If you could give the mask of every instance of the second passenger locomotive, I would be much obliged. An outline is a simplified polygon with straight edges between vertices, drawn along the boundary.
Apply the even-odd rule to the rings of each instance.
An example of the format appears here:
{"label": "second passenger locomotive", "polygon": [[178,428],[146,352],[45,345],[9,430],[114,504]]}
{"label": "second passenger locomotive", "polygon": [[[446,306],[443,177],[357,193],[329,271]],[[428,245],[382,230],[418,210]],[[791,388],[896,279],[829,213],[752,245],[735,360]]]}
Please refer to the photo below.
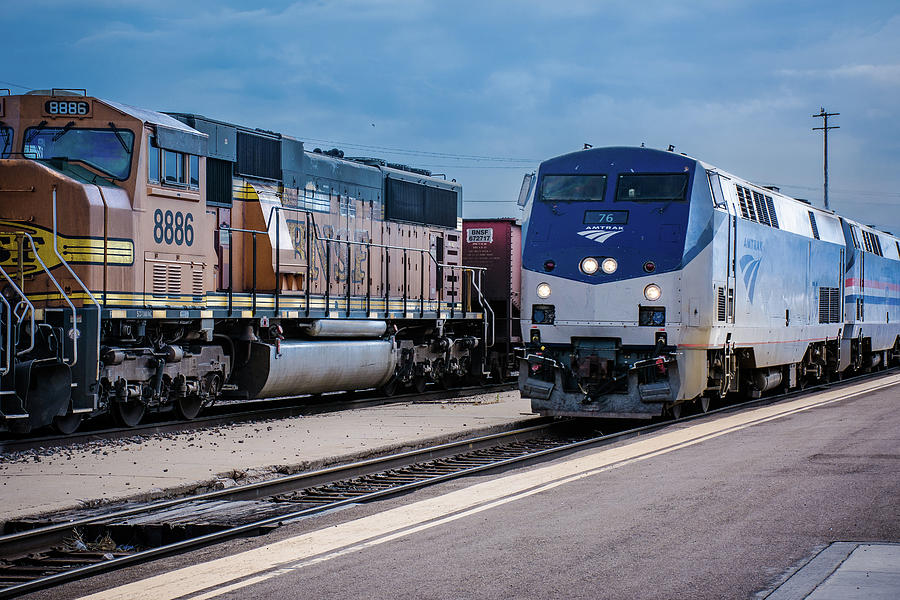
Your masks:
{"label": "second passenger locomotive", "polygon": [[738,390],[752,396],[777,388],[790,388],[853,370],[875,369],[900,358],[900,244],[897,237],[753,183],[686,155],[643,148],[598,148],[571,153],[543,162],[537,175],[536,190],[523,223],[522,326],[528,349],[519,373],[521,391],[541,414],[641,418],[665,414],[679,416],[683,403],[696,401],[705,410],[711,400]]}

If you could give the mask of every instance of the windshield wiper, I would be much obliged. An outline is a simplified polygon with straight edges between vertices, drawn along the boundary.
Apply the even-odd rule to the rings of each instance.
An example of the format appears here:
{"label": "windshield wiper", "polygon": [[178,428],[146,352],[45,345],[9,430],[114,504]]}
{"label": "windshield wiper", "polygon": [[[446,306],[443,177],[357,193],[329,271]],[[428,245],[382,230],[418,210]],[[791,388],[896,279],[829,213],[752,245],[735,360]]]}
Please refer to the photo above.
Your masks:
{"label": "windshield wiper", "polygon": [[69,121],[58,133],[53,136],[52,141],[56,142],[67,133],[74,127],[75,123],[74,121]]}
{"label": "windshield wiper", "polygon": [[26,144],[30,143],[40,132],[46,126],[48,122],[46,120],[42,120],[35,128],[31,130],[28,136],[25,140]]}
{"label": "windshield wiper", "polygon": [[7,151],[11,148],[12,140],[12,129],[7,127],[5,122],[0,121],[0,136],[3,140],[3,146],[0,150],[0,158],[6,157]]}
{"label": "windshield wiper", "polygon": [[120,133],[118,129],[113,122],[109,122],[108,124],[115,134],[118,140],[127,154],[131,155],[131,150]]}

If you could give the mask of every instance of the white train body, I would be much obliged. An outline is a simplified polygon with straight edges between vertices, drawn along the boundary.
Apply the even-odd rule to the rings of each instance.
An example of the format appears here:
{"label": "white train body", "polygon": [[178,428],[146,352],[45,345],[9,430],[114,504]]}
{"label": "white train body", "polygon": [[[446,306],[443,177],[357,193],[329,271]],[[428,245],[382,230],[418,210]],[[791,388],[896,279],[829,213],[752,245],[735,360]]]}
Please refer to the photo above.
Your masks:
{"label": "white train body", "polygon": [[900,332],[900,248],[897,238],[752,183],[684,155],[643,148],[597,148],[553,158],[542,164],[523,227],[522,319],[524,340],[531,340],[520,373],[520,389],[541,414],[616,417],[658,416],[684,402],[742,391],[753,396],[777,387],[794,387],[808,380],[881,365],[896,359]]}

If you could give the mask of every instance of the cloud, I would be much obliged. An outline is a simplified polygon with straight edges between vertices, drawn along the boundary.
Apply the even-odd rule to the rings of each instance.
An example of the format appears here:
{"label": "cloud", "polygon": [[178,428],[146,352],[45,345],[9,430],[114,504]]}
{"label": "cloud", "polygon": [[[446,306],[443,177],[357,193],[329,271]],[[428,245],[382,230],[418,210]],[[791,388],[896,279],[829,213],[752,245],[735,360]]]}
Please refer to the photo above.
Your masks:
{"label": "cloud", "polygon": [[794,78],[798,77],[816,79],[839,79],[862,80],[879,84],[900,85],[900,64],[856,64],[854,65],[844,65],[827,69],[782,69],[775,72],[779,75],[786,78]]}

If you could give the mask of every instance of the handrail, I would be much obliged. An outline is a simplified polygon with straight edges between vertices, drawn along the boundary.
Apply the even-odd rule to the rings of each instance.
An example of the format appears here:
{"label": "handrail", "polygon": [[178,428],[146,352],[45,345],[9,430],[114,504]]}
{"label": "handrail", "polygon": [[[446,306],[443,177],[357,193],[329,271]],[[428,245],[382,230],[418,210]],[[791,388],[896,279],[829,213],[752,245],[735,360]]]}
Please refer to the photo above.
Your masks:
{"label": "handrail", "polygon": [[21,299],[13,311],[17,318],[18,324],[21,324],[25,317],[25,312],[20,316],[15,311],[24,303],[30,311],[30,343],[29,347],[17,352],[17,355],[21,355],[30,351],[35,347],[35,308],[23,291],[7,273],[1,266],[0,273],[12,287],[16,293]]}
{"label": "handrail", "polygon": [[[72,312],[72,320],[74,331],[77,331],[77,312],[73,302],[69,298],[40,257],[33,239],[29,233],[22,231],[15,234],[21,234],[23,238],[28,240],[36,259],[65,302],[68,304]],[[77,333],[73,340],[73,358],[71,363],[66,362],[63,349],[63,363],[71,367],[77,363]]]}
{"label": "handrail", "polygon": [[[102,318],[102,307],[88,288],[77,275],[59,251],[58,246],[57,213],[57,187],[55,184],[52,189],[53,238],[52,243],[53,249],[56,256],[72,277],[86,294],[97,309],[97,333],[96,337],[97,351],[99,356],[101,334]],[[77,319],[73,318],[72,326],[74,331],[73,348],[77,348],[77,342],[80,335],[77,325]],[[77,349],[75,356],[77,360]],[[71,366],[74,366],[76,359]]]}
{"label": "handrail", "polygon": [[[251,290],[253,295],[252,308],[255,313],[256,299],[256,236],[261,235],[269,235],[275,213],[283,211],[304,214],[306,218],[306,275],[304,283],[307,302],[306,311],[309,315],[310,271],[312,260],[311,245],[314,234],[316,240],[325,242],[327,255],[325,292],[326,300],[326,311],[330,312],[331,283],[330,276],[330,243],[347,244],[349,255],[351,246],[361,246],[367,249],[376,248],[387,250],[399,250],[404,252],[404,279],[410,263],[406,255],[410,251],[419,253],[423,261],[426,254],[436,267],[449,269],[463,274],[468,271],[472,273],[472,282],[477,294],[479,303],[490,317],[484,321],[486,347],[491,347],[495,344],[494,313],[481,290],[481,277],[487,269],[483,267],[450,264],[438,262],[430,249],[408,247],[333,238],[320,236],[314,214],[310,210],[297,207],[275,205],[270,207],[265,230],[253,229],[233,228],[227,225],[220,225],[219,232],[234,232],[252,235],[253,241],[253,282]],[[278,313],[281,287],[280,274],[280,221],[275,223],[275,274],[276,280],[274,302],[274,311]],[[229,315],[233,310],[233,244],[229,239],[229,300],[228,305]],[[422,285],[419,309],[420,314],[424,314],[424,265],[422,265]],[[389,279],[385,278],[385,312],[389,312]],[[349,316],[351,289],[352,284],[348,274],[347,291],[347,311]],[[404,282],[404,312],[408,312],[406,285]],[[389,272],[390,254],[386,252],[385,269]],[[368,311],[371,292],[367,285],[367,313]],[[451,302],[451,315],[455,312],[456,299]],[[488,344],[488,321],[490,321],[490,343]],[[348,270],[352,263],[348,255]],[[443,288],[439,301],[443,303]],[[452,283],[454,294],[456,280]],[[367,270],[369,255],[367,251]]]}
{"label": "handrail", "polygon": [[6,326],[5,349],[5,366],[0,368],[0,376],[4,376],[8,374],[11,367],[12,341],[12,330],[11,326],[13,314],[11,306],[4,296],[0,293],[0,300],[6,307],[8,313]]}
{"label": "handrail", "polygon": [[[267,234],[267,231],[252,230],[240,228],[232,228],[226,225],[220,225],[219,231],[227,231],[229,234],[229,269],[228,292],[228,313],[230,316],[233,312],[233,267],[234,263],[233,256],[233,242],[231,234],[235,232],[240,233],[251,234],[252,238],[253,274],[251,292],[251,310],[255,314],[257,297],[256,292],[256,272],[257,234]],[[276,281],[276,288],[278,287]]]}
{"label": "handrail", "polygon": [[[475,281],[475,273],[473,270],[472,277],[472,284],[478,295],[479,301],[482,306],[490,315],[490,319],[484,319],[484,335],[486,348],[492,348],[496,342],[495,321],[495,317],[494,312],[484,296],[480,286],[482,273],[478,272],[478,282]],[[488,321],[490,321],[490,343],[487,343],[488,337]],[[484,268],[477,267],[473,269],[487,270]]]}

